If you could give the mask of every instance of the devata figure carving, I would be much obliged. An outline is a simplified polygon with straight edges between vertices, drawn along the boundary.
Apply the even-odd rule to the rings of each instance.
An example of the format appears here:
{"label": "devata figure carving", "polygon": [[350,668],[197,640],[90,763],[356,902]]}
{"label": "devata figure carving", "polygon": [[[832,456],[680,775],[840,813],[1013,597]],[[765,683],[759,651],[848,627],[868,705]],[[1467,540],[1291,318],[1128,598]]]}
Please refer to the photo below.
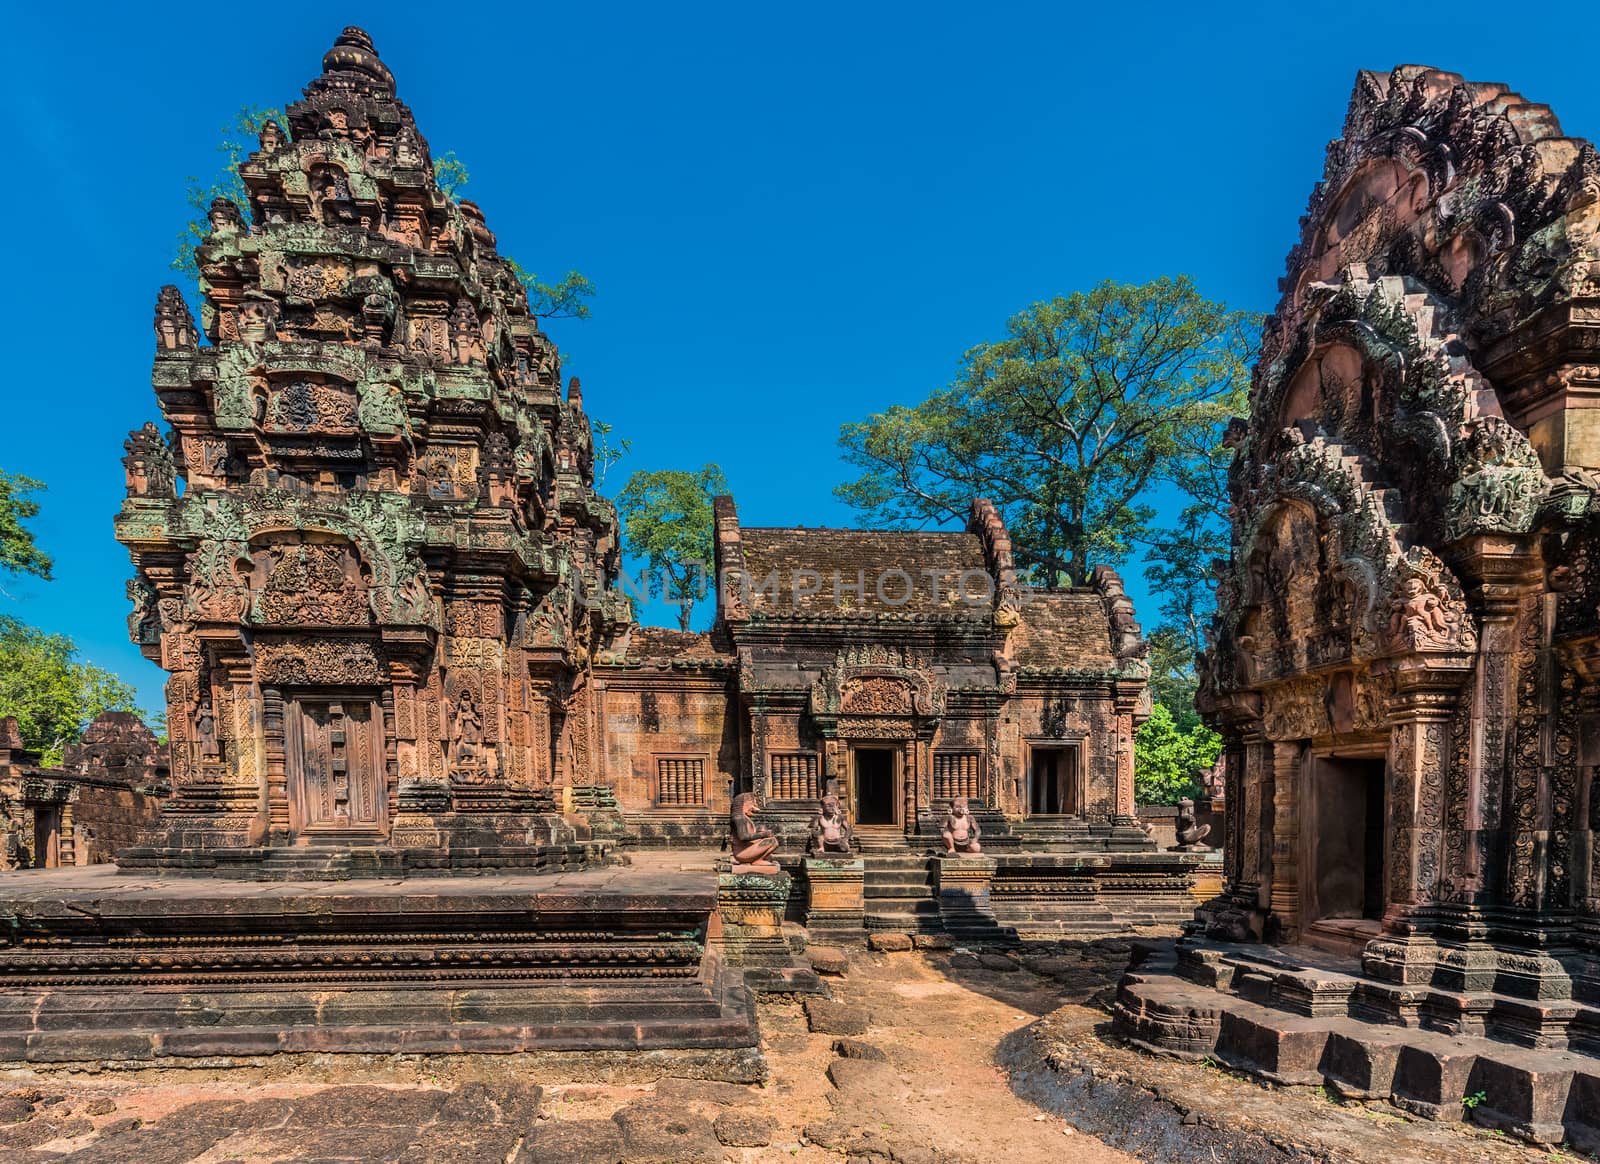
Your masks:
{"label": "devata figure carving", "polygon": [[961,796],[952,800],[950,809],[942,822],[941,835],[945,855],[981,855],[982,849],[979,841],[981,829],[976,819],[970,814],[968,798]]}
{"label": "devata figure carving", "polygon": [[453,743],[452,759],[457,765],[472,766],[481,762],[482,723],[470,691],[463,691],[457,701],[452,735]]}
{"label": "devata figure carving", "polygon": [[767,859],[778,847],[779,841],[770,828],[754,824],[753,815],[758,806],[755,794],[746,792],[735,797],[732,803],[730,818],[730,841],[735,872],[775,873],[779,871],[776,864]]}
{"label": "devata figure carving", "polygon": [[807,852],[810,856],[819,857],[831,854],[849,854],[851,850],[851,828],[843,813],[837,796],[830,794],[821,799],[818,813],[811,822],[810,839]]}

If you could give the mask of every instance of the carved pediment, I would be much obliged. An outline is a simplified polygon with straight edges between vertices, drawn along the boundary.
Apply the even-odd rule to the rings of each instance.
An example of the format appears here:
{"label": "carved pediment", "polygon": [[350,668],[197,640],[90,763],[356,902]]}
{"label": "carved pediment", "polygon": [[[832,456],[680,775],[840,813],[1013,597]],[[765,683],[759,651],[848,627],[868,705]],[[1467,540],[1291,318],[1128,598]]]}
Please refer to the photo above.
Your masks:
{"label": "carved pediment", "polygon": [[905,719],[937,717],[943,713],[946,686],[934,674],[929,660],[908,650],[879,646],[863,646],[843,650],[812,686],[810,697],[811,715],[828,720],[844,715],[854,718],[883,716]]}

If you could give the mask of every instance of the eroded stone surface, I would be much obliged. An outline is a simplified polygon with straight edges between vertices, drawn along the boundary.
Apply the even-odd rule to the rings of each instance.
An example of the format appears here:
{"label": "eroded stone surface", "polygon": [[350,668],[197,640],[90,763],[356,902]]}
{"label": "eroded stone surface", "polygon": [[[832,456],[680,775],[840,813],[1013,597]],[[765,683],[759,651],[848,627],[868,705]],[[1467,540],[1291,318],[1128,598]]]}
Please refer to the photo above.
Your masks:
{"label": "eroded stone surface", "polygon": [[814,1033],[842,1035],[862,1035],[869,1029],[870,1021],[866,1011],[858,1007],[832,1000],[817,998],[808,998],[804,1005],[810,1028]]}

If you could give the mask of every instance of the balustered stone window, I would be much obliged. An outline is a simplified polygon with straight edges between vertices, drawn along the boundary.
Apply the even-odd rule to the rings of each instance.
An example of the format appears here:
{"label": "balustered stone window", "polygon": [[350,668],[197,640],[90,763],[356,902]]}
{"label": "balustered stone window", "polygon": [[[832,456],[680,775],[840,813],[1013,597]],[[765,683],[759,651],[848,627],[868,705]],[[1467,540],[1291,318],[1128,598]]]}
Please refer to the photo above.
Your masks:
{"label": "balustered stone window", "polygon": [[699,806],[705,803],[705,758],[698,756],[657,756],[657,788],[655,802],[658,806]]}
{"label": "balustered stone window", "polygon": [[769,798],[779,800],[816,800],[819,796],[818,773],[818,756],[814,753],[783,753],[770,755],[770,775]]}

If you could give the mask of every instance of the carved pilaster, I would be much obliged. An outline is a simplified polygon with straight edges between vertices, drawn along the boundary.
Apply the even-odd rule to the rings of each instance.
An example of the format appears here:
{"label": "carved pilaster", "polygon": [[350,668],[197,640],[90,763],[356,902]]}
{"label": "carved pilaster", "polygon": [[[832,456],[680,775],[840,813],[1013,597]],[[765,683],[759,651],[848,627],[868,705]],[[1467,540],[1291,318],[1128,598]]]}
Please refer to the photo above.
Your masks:
{"label": "carved pilaster", "polygon": [[1387,832],[1389,847],[1386,927],[1407,928],[1403,921],[1419,906],[1435,899],[1439,884],[1446,769],[1452,756],[1450,729],[1461,687],[1471,661],[1464,659],[1433,659],[1411,656],[1392,666],[1396,689],[1387,704],[1391,725],[1388,765]]}
{"label": "carved pilaster", "polygon": [[1271,858],[1269,889],[1269,913],[1283,936],[1288,937],[1298,934],[1300,923],[1300,842],[1299,819],[1300,787],[1305,746],[1299,741],[1277,741],[1270,744],[1272,769]]}

